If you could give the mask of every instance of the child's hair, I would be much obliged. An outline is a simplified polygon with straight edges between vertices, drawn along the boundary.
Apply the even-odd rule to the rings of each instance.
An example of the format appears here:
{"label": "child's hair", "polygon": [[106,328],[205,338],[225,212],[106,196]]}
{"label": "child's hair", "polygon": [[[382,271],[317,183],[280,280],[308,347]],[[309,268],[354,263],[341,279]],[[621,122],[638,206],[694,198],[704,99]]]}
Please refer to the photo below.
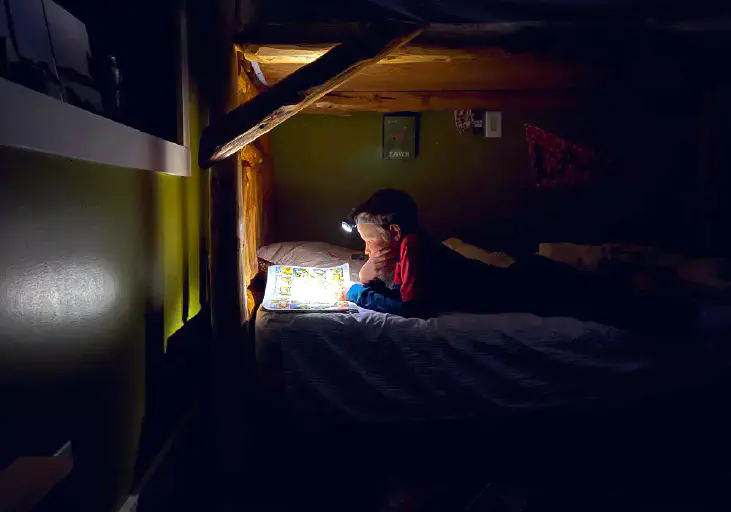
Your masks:
{"label": "child's hair", "polygon": [[353,217],[356,223],[369,223],[387,227],[391,224],[398,224],[404,234],[414,231],[418,224],[418,211],[416,203],[406,191],[392,189],[383,189],[376,192],[367,200],[353,211]]}

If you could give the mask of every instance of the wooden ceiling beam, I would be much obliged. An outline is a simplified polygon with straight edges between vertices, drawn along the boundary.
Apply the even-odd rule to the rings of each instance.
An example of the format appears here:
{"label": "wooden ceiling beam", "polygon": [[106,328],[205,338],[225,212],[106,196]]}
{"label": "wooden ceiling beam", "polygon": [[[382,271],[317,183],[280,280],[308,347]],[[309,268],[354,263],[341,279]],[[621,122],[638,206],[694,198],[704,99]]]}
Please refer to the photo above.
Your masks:
{"label": "wooden ceiling beam", "polygon": [[[348,38],[361,36],[369,30],[370,23],[354,22],[343,22],[339,23],[266,23],[250,25],[236,35],[234,42],[241,45],[251,44],[264,46],[273,45],[289,45],[312,44],[317,45],[336,44]],[[524,22],[460,24],[431,23],[416,39],[420,44],[431,45],[444,45],[445,42],[450,44],[456,41],[463,45],[481,45],[496,38],[524,30],[551,26],[551,23],[541,22]],[[566,27],[567,23],[560,23],[559,27]]]}
{"label": "wooden ceiling beam", "polygon": [[466,109],[525,110],[560,108],[571,108],[599,101],[603,96],[597,92],[574,90],[536,90],[534,91],[448,91],[368,92],[345,92],[337,91],[329,93],[313,103],[302,112],[312,114],[334,114],[339,115],[364,111],[391,112]]}
{"label": "wooden ceiling beam", "polygon": [[[473,61],[486,57],[506,57],[507,53],[499,48],[455,48],[433,47],[418,45],[412,43],[396,51],[379,61],[378,64],[444,63]],[[287,64],[306,64],[312,62],[323,55],[336,45],[330,44],[302,44],[298,45],[241,45],[241,50],[247,61],[268,65]]]}
{"label": "wooden ceiling beam", "polygon": [[201,137],[199,152],[199,164],[201,168],[208,168],[215,162],[226,158],[340,86],[362,71],[408,43],[422,31],[422,27],[413,24],[390,22],[371,25],[365,34],[338,45],[313,62],[304,66],[252,99],[241,105],[216,122],[205,129]]}
{"label": "wooden ceiling beam", "polygon": [[[339,92],[348,91],[390,92],[395,91],[467,91],[561,89],[592,87],[605,81],[608,70],[602,67],[558,62],[525,55],[518,55],[509,57],[486,57],[473,61],[455,61],[450,63],[428,62],[417,64],[398,64],[372,66],[339,88]],[[300,68],[301,64],[259,64],[268,84],[276,84]]]}
{"label": "wooden ceiling beam", "polygon": [[[531,52],[585,57],[609,52],[614,53],[618,46],[624,46],[627,51],[636,51],[638,43],[654,41],[663,48],[669,40],[685,41],[690,34],[712,34],[727,28],[727,23],[674,23],[670,20],[639,20],[595,17],[589,22],[551,21],[528,21],[485,23],[464,23],[460,24],[430,23],[412,43],[424,47],[470,48],[501,47],[512,53]],[[240,45],[254,45],[267,47],[312,45],[316,48],[336,44],[348,38],[360,36],[368,30],[369,24],[356,22],[336,23],[263,23],[250,25],[236,35],[234,42]],[[548,18],[532,18],[544,20]]]}

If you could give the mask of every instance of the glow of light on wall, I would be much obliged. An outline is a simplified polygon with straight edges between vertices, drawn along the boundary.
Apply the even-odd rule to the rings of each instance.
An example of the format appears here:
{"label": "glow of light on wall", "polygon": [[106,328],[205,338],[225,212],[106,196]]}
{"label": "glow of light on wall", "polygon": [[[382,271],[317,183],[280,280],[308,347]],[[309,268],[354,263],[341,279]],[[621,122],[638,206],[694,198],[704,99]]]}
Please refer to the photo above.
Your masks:
{"label": "glow of light on wall", "polygon": [[69,260],[48,262],[33,266],[10,275],[3,287],[2,299],[4,312],[14,320],[37,325],[59,325],[82,322],[103,315],[111,310],[117,297],[117,290],[114,276],[101,262],[89,259],[78,261]]}

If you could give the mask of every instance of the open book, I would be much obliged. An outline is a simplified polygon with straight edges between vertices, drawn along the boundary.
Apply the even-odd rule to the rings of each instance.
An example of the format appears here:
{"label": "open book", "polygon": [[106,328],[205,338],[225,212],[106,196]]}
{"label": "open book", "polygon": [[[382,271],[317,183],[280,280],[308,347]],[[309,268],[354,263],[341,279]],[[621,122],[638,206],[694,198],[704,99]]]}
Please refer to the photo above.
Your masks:
{"label": "open book", "polygon": [[346,263],[336,267],[328,268],[273,265],[269,267],[263,305],[265,309],[272,311],[345,311],[351,308],[349,304],[340,298],[349,276],[349,265]]}

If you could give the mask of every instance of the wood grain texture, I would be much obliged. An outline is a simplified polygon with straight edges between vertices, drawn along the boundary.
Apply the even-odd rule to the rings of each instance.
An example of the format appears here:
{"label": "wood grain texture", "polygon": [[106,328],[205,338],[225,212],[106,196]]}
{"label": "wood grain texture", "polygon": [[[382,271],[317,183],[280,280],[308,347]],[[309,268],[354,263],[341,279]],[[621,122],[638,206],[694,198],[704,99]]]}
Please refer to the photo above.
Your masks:
{"label": "wood grain texture", "polygon": [[475,108],[509,110],[509,109],[532,110],[558,108],[569,108],[599,102],[601,96],[584,91],[566,90],[540,91],[443,91],[423,92],[419,91],[399,92],[357,92],[335,91],[323,96],[302,112],[313,114],[346,114],[352,112],[367,111],[388,112],[445,110]]}
{"label": "wood grain texture", "polygon": [[[435,62],[448,63],[458,61],[473,61],[485,57],[504,57],[508,55],[500,48],[455,48],[431,47],[416,45],[412,43],[396,51],[380,60],[377,64],[402,64]],[[298,45],[245,45],[240,48],[247,61],[263,64],[307,64],[317,59],[335,46],[334,44],[302,44]]]}
{"label": "wood grain texture", "polygon": [[[483,56],[473,61],[433,62],[372,66],[339,87],[338,91],[455,91],[554,89],[560,89],[593,86],[601,82],[606,75],[605,71],[590,66],[552,61],[529,56],[518,55],[509,57]],[[300,64],[262,64],[261,68],[269,84],[276,84],[302,67]]]}
{"label": "wood grain texture", "polygon": [[227,157],[302,110],[326,94],[337,88],[373,64],[406,44],[419,34],[422,29],[416,25],[401,23],[373,24],[365,37],[340,44],[317,60],[299,69],[259,95],[230,112],[222,119],[206,128],[201,138],[199,163],[202,168],[207,168],[215,162]]}

